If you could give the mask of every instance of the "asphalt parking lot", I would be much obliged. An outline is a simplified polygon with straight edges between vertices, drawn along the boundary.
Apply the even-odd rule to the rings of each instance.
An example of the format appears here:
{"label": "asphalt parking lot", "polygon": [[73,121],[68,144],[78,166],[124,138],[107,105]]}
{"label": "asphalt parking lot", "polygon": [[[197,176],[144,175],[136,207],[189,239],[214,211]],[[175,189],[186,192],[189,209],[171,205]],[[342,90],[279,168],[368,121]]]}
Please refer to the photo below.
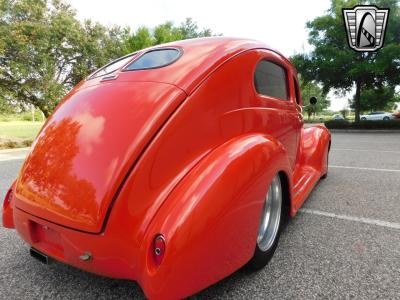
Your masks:
{"label": "asphalt parking lot", "polygon": [[[238,271],[226,279],[194,296],[200,299],[216,298],[255,299],[313,299],[317,298],[400,299],[400,133],[333,133],[329,174],[327,179],[321,181],[305,203],[304,208],[288,225],[283,233],[275,256],[266,268],[257,273],[249,274],[244,271]],[[31,258],[27,246],[18,237],[14,231],[0,228],[0,299],[139,299],[144,297],[138,285],[132,282],[108,279],[94,275],[57,263],[47,266]],[[9,185],[17,174],[22,161],[23,153],[17,151],[5,156],[0,154],[0,195],[2,200]]]}

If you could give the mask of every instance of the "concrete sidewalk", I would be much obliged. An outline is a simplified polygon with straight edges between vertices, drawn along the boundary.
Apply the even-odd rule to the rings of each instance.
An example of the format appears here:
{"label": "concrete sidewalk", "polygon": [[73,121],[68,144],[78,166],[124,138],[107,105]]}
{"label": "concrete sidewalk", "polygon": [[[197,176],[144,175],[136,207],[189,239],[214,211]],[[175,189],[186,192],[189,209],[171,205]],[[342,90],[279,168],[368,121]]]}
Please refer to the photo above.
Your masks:
{"label": "concrete sidewalk", "polygon": [[29,146],[28,148],[24,148],[10,149],[0,150],[0,161],[20,160],[25,158],[28,153],[30,149]]}

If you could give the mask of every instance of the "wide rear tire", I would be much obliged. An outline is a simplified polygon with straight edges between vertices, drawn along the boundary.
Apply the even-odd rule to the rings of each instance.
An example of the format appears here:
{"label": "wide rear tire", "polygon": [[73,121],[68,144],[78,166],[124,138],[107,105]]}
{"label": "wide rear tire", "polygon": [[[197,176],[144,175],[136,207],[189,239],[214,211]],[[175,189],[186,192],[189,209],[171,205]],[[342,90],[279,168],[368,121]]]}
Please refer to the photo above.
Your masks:
{"label": "wide rear tire", "polygon": [[277,247],[282,227],[284,217],[283,214],[284,211],[282,183],[279,174],[276,174],[272,181],[267,193],[262,211],[258,233],[256,246],[254,254],[252,258],[246,266],[251,270],[258,270],[264,267],[271,259]]}

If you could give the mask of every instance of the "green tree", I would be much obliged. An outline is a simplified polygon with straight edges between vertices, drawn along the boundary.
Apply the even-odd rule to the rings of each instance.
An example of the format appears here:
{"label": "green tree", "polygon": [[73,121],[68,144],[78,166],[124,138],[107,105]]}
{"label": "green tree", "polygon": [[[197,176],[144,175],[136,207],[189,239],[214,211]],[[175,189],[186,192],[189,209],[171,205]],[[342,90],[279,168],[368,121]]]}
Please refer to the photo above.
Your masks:
{"label": "green tree", "polygon": [[152,30],[146,27],[141,27],[132,33],[130,28],[107,27],[89,20],[82,22],[78,21],[75,10],[63,0],[0,0],[0,102],[6,109],[5,103],[31,104],[40,109],[47,117],[67,91],[96,69],[117,58],[140,49],[158,44],[181,39],[211,35],[211,31],[207,29],[199,31],[197,25],[189,18],[179,26],[175,26],[172,22],[167,22],[158,26]]}
{"label": "green tree", "polygon": [[74,10],[67,4],[58,0],[49,1],[45,0],[0,0],[0,88],[4,93],[1,97],[7,101],[12,100],[31,104],[38,107],[47,117],[66,92],[89,73],[101,65],[109,61],[111,57],[117,57],[124,53],[123,42],[120,38],[120,29],[116,28],[107,29],[103,25],[86,22],[83,26],[76,18]]}
{"label": "green tree", "polygon": [[193,18],[186,18],[186,19],[178,28],[181,34],[183,40],[184,39],[188,39],[201,37],[205,37],[212,36],[213,34],[211,30],[212,29],[207,29],[199,30],[198,25],[191,19]]}
{"label": "green tree", "polygon": [[141,49],[160,44],[179,40],[202,37],[213,36],[212,30],[208,29],[199,30],[198,25],[190,18],[188,18],[178,26],[175,26],[173,22],[168,21],[157,26],[153,29],[143,26],[139,27],[136,31],[130,34],[128,28],[128,34],[125,34],[124,39],[126,48],[128,52],[134,52]]}
{"label": "green tree", "polygon": [[[395,93],[395,88],[386,86],[382,86],[380,87],[376,87],[366,88],[362,90],[360,94],[361,102],[361,111],[391,110],[396,102]],[[354,99],[350,102],[351,108],[354,108]]]}
{"label": "green tree", "polygon": [[134,52],[141,49],[149,47],[154,45],[155,41],[150,29],[146,27],[142,26],[137,29],[134,33],[128,36],[125,40],[126,46],[129,52]]}
{"label": "green tree", "polygon": [[342,12],[342,8],[350,8],[358,4],[368,4],[368,1],[348,0],[332,0],[330,8],[326,14],[307,23],[309,31],[309,43],[314,47],[310,53],[298,54],[292,57],[293,62],[306,81],[314,80],[323,85],[323,89],[325,93],[332,89],[344,93],[355,87],[354,103],[356,122],[360,121],[360,112],[362,108],[361,101],[368,101],[369,97],[361,98],[361,92],[366,88],[385,86],[395,86],[400,84],[400,12],[398,0],[378,0],[373,3],[381,8],[391,8],[387,28],[384,47],[376,52],[366,52],[362,53],[356,52],[348,47]]}
{"label": "green tree", "polygon": [[155,38],[154,44],[160,44],[182,39],[183,37],[179,28],[174,26],[172,22],[168,21],[155,27],[154,32],[154,40]]}
{"label": "green tree", "polygon": [[[299,77],[299,81],[303,104],[304,110],[307,114],[310,120],[311,116],[321,112],[326,109],[330,106],[330,102],[326,94],[320,86],[316,82],[312,81],[304,81],[300,75]],[[317,105],[311,105],[310,103],[310,97],[317,97]]]}
{"label": "green tree", "polygon": [[[6,114],[14,112],[14,110],[12,106],[9,102],[4,99],[4,97],[0,97],[0,114]],[[1,94],[1,89],[0,92]]]}
{"label": "green tree", "polygon": [[129,49],[126,44],[126,40],[129,35],[129,29],[125,28],[121,28],[116,26],[108,28],[98,23],[94,23],[89,20],[85,20],[81,26],[80,35],[81,41],[75,44],[75,56],[71,57],[72,61],[68,68],[71,71],[67,73],[63,72],[65,75],[63,84],[65,84],[68,90],[75,85],[92,72],[113,60],[129,53]]}

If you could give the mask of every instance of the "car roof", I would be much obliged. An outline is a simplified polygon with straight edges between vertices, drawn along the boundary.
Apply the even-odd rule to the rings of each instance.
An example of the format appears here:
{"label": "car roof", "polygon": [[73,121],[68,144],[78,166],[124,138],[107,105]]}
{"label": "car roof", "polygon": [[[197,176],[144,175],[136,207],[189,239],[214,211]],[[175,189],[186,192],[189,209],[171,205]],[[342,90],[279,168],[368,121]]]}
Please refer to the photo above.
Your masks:
{"label": "car roof", "polygon": [[262,48],[271,50],[277,52],[266,45],[260,42],[254,40],[224,37],[209,37],[207,38],[198,38],[173,42],[142,50],[145,52],[149,50],[164,48],[179,48],[183,51],[183,55],[175,62],[167,67],[158,69],[154,73],[154,70],[149,70],[147,74],[150,80],[169,82],[183,89],[189,94],[200,84],[205,77],[225,62],[240,53],[252,49]]}
{"label": "car roof", "polygon": [[268,49],[280,55],[283,60],[288,60],[282,54],[268,46],[258,41],[247,39],[223,37],[209,37],[205,38],[198,38],[172,42],[140,50],[135,58],[151,50],[166,48],[178,48],[184,53],[180,58],[171,64],[160,68],[146,70],[122,71],[118,74],[121,80],[144,81],[161,82],[175,85],[189,94],[212,72],[226,61],[242,52],[253,49]]}

